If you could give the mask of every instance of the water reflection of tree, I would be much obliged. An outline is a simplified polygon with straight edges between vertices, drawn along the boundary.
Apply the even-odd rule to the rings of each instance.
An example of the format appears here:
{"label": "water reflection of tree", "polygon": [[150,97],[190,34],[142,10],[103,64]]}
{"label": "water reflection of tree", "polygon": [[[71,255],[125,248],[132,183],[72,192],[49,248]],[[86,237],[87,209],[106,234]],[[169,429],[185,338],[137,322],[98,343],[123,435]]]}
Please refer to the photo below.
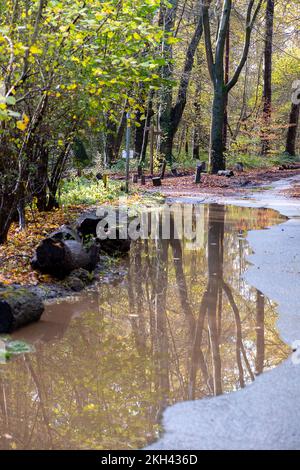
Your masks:
{"label": "water reflection of tree", "polygon": [[[208,210],[207,267],[207,284],[204,290],[200,304],[199,313],[196,318],[190,299],[190,294],[185,272],[183,244],[180,240],[173,238],[169,242],[161,240],[157,242],[156,249],[158,254],[155,258],[156,269],[152,270],[152,277],[143,278],[147,286],[152,286],[153,290],[150,304],[150,321],[153,314],[155,318],[155,327],[150,329],[151,343],[156,344],[155,355],[155,360],[159,362],[156,378],[156,390],[160,390],[162,396],[170,398],[170,382],[174,381],[168,374],[175,375],[182,392],[181,399],[194,399],[198,396],[209,395],[218,395],[223,392],[222,361],[222,344],[226,343],[226,335],[228,331],[228,316],[231,315],[235,326],[235,364],[231,364],[232,370],[237,370],[235,388],[244,387],[247,381],[254,380],[255,374],[263,372],[265,359],[264,336],[264,298],[260,292],[256,292],[256,318],[257,324],[253,327],[256,334],[256,356],[254,361],[248,357],[243,338],[243,325],[239,306],[240,298],[236,302],[234,289],[224,278],[224,246],[225,208],[217,205],[212,205]],[[171,248],[178,299],[186,328],[187,336],[186,350],[188,354],[186,365],[188,372],[183,374],[174,338],[173,327],[168,320],[168,310],[171,302],[166,300],[167,296],[170,249]],[[237,237],[237,251],[240,256],[238,278],[241,273],[241,266],[244,262],[242,255],[242,245],[240,237]],[[195,268],[195,255],[190,263],[194,274]],[[165,397],[159,405],[163,407],[166,401]],[[148,262],[151,257],[148,251]],[[168,364],[171,359],[172,367]],[[229,325],[230,336],[232,331]]]}
{"label": "water reflection of tree", "polygon": [[12,444],[19,448],[133,448],[142,446],[157,434],[157,418],[167,403],[217,394],[244,386],[266,367],[274,366],[286,356],[287,351],[276,333],[274,308],[263,296],[240,280],[240,266],[244,264],[247,250],[239,238],[239,230],[230,228],[228,220],[232,215],[219,206],[211,206],[207,211],[207,233],[206,248],[190,253],[183,243],[177,239],[139,242],[134,245],[126,283],[102,285],[99,296],[82,302],[76,318],[72,318],[76,304],[72,309],[68,303],[59,313],[68,320],[53,330],[53,335],[41,336],[40,324],[34,326],[32,331],[39,331],[36,347],[38,353],[25,359],[21,357],[4,368],[0,366],[0,446],[10,448]]}
{"label": "water reflection of tree", "polygon": [[[225,209],[221,206],[211,206],[209,209],[208,222],[208,282],[206,291],[203,295],[194,343],[194,348],[192,360],[189,389],[189,399],[195,399],[196,379],[196,369],[200,366],[203,378],[207,383],[210,389],[210,382],[208,378],[208,369],[202,358],[204,354],[201,352],[202,336],[205,315],[207,314],[210,345],[212,360],[213,388],[213,392],[216,396],[222,393],[222,379],[220,345],[222,326],[222,318],[223,292],[224,292],[234,315],[236,330],[236,361],[238,370],[239,384],[242,389],[245,385],[245,373],[244,368],[245,366],[250,378],[254,381],[254,373],[249,362],[243,342],[242,325],[240,311],[234,299],[233,291],[229,284],[224,281],[223,269],[224,257],[224,237]],[[262,373],[264,366],[264,299],[261,293],[257,290],[257,323],[256,328],[257,334],[256,349],[256,373]],[[241,257],[241,245],[239,240],[239,253]]]}

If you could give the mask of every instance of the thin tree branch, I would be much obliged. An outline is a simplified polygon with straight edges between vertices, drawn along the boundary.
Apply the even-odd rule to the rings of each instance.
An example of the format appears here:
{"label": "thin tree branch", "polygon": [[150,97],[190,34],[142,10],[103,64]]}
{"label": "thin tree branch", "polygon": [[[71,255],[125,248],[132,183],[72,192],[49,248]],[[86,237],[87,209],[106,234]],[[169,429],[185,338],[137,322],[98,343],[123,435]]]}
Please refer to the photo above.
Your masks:
{"label": "thin tree branch", "polygon": [[246,31],[244,48],[242,56],[239,65],[238,65],[234,74],[231,80],[226,85],[226,89],[228,93],[236,84],[247,60],[250,47],[251,36],[254,25],[259,13],[264,0],[259,0],[258,4],[254,13],[252,19],[251,19],[253,7],[254,7],[255,0],[250,0],[248,6],[246,20]]}

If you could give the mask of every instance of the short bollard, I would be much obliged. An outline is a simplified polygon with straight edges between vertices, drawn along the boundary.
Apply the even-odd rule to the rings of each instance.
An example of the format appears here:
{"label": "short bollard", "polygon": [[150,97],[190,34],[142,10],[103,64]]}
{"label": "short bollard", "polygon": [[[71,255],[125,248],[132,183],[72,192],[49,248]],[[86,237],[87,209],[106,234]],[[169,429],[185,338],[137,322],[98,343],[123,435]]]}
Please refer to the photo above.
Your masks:
{"label": "short bollard", "polygon": [[153,186],[157,187],[161,186],[161,178],[159,177],[154,177],[153,179],[152,177]]}
{"label": "short bollard", "polygon": [[195,179],[195,184],[199,184],[201,181],[201,177],[202,165],[197,165]]}

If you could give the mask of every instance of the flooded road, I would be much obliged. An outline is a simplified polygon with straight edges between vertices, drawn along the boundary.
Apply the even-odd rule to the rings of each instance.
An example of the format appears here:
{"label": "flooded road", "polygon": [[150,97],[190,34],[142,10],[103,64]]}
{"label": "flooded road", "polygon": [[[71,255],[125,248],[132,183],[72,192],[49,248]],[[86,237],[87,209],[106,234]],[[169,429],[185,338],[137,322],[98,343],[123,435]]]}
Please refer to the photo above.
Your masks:
{"label": "flooded road", "polygon": [[160,415],[166,406],[180,401],[198,399],[238,390],[254,380],[257,375],[276,366],[289,356],[290,350],[279,338],[276,327],[276,306],[260,292],[248,285],[242,278],[247,265],[246,260],[251,250],[245,239],[247,230],[265,228],[285,221],[275,211],[211,205],[200,207],[202,226],[198,246],[192,250],[187,241],[161,239],[135,242],[132,246],[130,257],[120,262],[120,271],[125,272],[117,281],[103,283],[91,291],[80,294],[77,299],[60,301],[47,307],[41,322],[26,328],[12,336],[35,345],[35,353],[20,356],[0,366],[0,449],[140,449],[157,438],[160,431]]}

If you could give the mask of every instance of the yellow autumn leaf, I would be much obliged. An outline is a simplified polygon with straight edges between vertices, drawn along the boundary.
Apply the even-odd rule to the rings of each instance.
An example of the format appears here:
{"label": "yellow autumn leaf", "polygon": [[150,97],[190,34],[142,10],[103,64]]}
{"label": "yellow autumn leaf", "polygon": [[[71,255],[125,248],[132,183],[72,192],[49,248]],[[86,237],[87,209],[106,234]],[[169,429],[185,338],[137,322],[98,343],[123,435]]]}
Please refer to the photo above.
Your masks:
{"label": "yellow autumn leaf", "polygon": [[77,84],[75,83],[73,83],[67,86],[67,90],[75,90],[77,88]]}
{"label": "yellow autumn leaf", "polygon": [[22,120],[17,121],[16,125],[19,130],[24,131],[27,129],[29,121],[30,121],[29,117],[24,113],[22,117]]}
{"label": "yellow autumn leaf", "polygon": [[18,129],[22,131],[26,130],[26,126],[27,127],[24,123],[23,121],[17,121],[17,123],[16,124]]}
{"label": "yellow autumn leaf", "polygon": [[179,42],[178,38],[176,38],[171,36],[167,38],[166,43],[170,45],[175,44]]}
{"label": "yellow autumn leaf", "polygon": [[42,53],[42,49],[34,45],[33,44],[30,48],[30,52],[33,54],[40,54]]}

